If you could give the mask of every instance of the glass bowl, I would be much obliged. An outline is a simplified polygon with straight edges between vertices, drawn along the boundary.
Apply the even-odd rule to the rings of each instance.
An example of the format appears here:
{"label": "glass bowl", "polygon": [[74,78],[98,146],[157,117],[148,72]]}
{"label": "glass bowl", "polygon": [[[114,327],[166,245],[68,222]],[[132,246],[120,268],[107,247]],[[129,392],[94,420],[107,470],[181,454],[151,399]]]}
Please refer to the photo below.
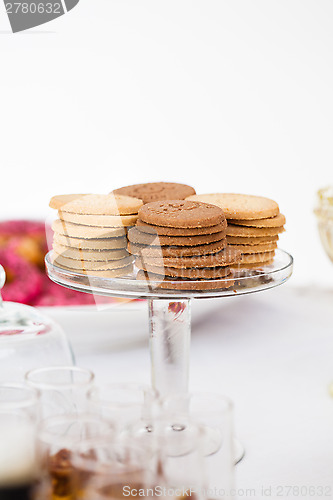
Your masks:
{"label": "glass bowl", "polygon": [[321,189],[317,192],[317,204],[315,209],[315,213],[317,217],[318,228],[321,241],[324,248],[329,258],[333,263],[333,186],[329,186]]}

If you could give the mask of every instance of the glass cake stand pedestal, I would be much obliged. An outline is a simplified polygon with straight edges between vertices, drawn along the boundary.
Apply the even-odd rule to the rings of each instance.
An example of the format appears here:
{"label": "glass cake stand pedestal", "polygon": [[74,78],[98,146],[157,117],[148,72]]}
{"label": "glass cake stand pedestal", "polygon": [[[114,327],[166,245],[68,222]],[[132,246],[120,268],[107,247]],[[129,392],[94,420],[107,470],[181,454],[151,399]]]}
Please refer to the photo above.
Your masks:
{"label": "glass cake stand pedestal", "polygon": [[[228,278],[210,281],[212,288],[218,285],[216,289],[176,289],[180,286],[184,286],[185,280],[168,281],[168,289],[161,288],[161,282],[149,280],[136,280],[136,270],[129,276],[118,278],[103,278],[77,273],[58,267],[52,263],[51,253],[47,254],[45,261],[49,277],[57,284],[82,292],[113,297],[141,298],[148,299],[151,367],[152,384],[162,398],[174,393],[188,393],[189,375],[189,358],[191,331],[191,299],[220,298],[230,296],[236,296],[261,291],[283,284],[292,275],[293,261],[292,256],[283,250],[277,250],[273,263],[258,269],[235,269],[232,278]],[[236,456],[241,458],[243,454],[240,450],[236,450]],[[192,281],[190,286],[194,287],[196,283]],[[230,286],[231,279],[235,282]],[[197,282],[199,288],[201,282]]]}

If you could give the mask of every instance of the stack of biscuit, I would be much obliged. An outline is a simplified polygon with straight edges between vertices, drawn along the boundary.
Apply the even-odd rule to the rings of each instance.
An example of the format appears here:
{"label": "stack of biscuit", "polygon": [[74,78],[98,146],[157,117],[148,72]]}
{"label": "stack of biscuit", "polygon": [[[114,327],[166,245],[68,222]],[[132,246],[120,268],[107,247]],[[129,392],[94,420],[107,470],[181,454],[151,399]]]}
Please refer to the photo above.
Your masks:
{"label": "stack of biscuit", "polygon": [[129,226],[133,226],[136,222],[138,211],[143,204],[141,200],[135,198],[113,194],[105,195],[88,194],[90,195],[61,195],[53,197],[50,202],[50,207],[58,210],[58,219],[54,221],[52,228],[54,232],[53,245],[53,260],[56,265],[74,272],[103,277],[117,277],[129,274],[133,269],[133,257],[127,252],[127,240],[126,231]]}
{"label": "stack of biscuit", "polygon": [[136,256],[135,262],[139,270],[137,278],[158,282],[160,287],[182,289],[186,290],[199,289],[227,288],[233,285],[232,279],[228,280],[231,272],[230,266],[240,260],[240,252],[236,249],[227,246],[226,231],[227,224],[223,211],[214,205],[192,201],[175,200],[146,203],[139,211],[137,223],[128,233],[129,244],[128,248],[131,254]]}
{"label": "stack of biscuit", "polygon": [[280,233],[284,232],[285,217],[280,213],[278,204],[274,201],[270,199],[258,196],[238,194],[220,193],[208,194],[191,196],[186,199],[204,202],[214,204],[222,209],[228,222],[226,233],[229,246],[242,252],[242,258],[236,267],[247,268],[256,268],[271,264],[273,261],[278,238]]}

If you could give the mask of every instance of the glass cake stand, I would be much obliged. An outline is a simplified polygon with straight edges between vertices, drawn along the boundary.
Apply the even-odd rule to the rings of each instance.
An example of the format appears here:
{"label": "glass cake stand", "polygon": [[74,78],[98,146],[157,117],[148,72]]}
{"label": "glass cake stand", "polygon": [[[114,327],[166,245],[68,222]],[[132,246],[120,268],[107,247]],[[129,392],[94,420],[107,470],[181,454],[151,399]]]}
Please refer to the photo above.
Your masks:
{"label": "glass cake stand", "polygon": [[[293,261],[292,256],[279,248],[276,252],[273,264],[256,269],[246,269],[234,270],[232,279],[235,283],[230,287],[230,277],[211,281],[212,285],[220,284],[219,289],[195,290],[176,290],[181,280],[168,282],[171,289],[164,289],[160,287],[161,282],[140,280],[136,279],[137,270],[125,277],[117,278],[101,278],[72,272],[54,265],[49,252],[45,259],[48,276],[56,283],[75,290],[98,295],[104,295],[114,297],[141,298],[148,299],[150,342],[151,368],[152,384],[161,396],[165,397],[174,392],[184,393],[188,392],[189,374],[189,357],[191,330],[191,312],[190,307],[192,299],[219,298],[230,296],[236,296],[261,291],[283,284],[292,275]],[[237,451],[238,456],[243,454]]]}

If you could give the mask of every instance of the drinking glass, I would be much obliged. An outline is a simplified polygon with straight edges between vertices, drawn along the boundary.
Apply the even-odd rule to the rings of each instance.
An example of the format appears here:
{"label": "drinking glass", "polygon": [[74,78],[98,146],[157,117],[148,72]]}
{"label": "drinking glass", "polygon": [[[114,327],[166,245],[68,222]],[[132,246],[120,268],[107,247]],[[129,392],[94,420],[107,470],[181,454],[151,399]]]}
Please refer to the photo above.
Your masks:
{"label": "drinking glass", "polygon": [[36,447],[36,425],[38,413],[38,392],[22,384],[17,383],[7,384],[0,384],[0,498],[3,500],[21,500],[29,498],[32,494],[37,476],[38,470]]}
{"label": "drinking glass", "polygon": [[39,428],[37,440],[38,446],[39,461],[42,465],[43,477],[39,490],[39,494],[38,498],[45,500],[67,500],[75,498],[75,468],[73,465],[73,450],[83,441],[94,438],[107,439],[114,439],[114,429],[111,423],[103,420],[97,415],[91,414],[74,414],[55,416],[43,420]]}
{"label": "drinking glass", "polygon": [[234,448],[233,425],[233,404],[229,399],[221,395],[213,393],[194,393],[192,394],[176,394],[164,400],[164,407],[174,433],[193,435],[192,425],[185,424],[187,419],[201,426],[204,434],[203,443],[204,468],[207,474],[207,486],[206,493],[208,498],[228,499],[234,496]]}
{"label": "drinking glass", "polygon": [[51,367],[35,369],[27,373],[25,378],[28,385],[36,389],[40,392],[40,398],[41,414],[43,419],[51,416],[72,413],[87,412],[87,392],[92,388],[94,381],[94,375],[90,370],[73,366],[58,366],[56,367]]}
{"label": "drinking glass", "polygon": [[124,433],[129,425],[137,421],[142,421],[145,425],[149,425],[149,421],[159,412],[160,402],[156,391],[149,386],[132,383],[108,384],[93,387],[88,393],[89,407],[90,411],[98,412],[105,418],[112,420],[115,423],[118,433]]}

